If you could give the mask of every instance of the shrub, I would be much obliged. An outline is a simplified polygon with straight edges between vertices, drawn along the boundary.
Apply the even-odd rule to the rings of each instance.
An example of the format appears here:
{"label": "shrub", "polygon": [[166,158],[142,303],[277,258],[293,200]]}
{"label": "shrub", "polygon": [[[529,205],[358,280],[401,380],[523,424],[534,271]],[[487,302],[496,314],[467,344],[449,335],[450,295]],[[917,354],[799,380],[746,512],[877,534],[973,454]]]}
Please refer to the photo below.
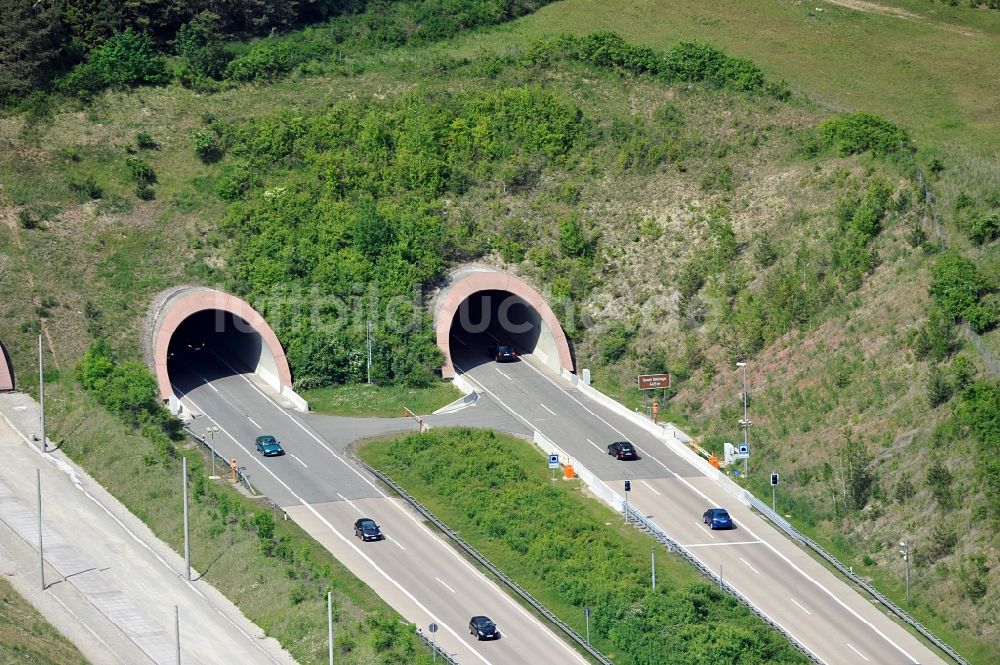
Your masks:
{"label": "shrub", "polygon": [[219,30],[219,17],[209,12],[203,12],[181,27],[177,32],[174,44],[177,55],[181,58],[184,71],[191,73],[193,79],[204,77],[218,79],[223,75],[228,59],[228,55],[222,46]]}
{"label": "shrub", "polygon": [[614,322],[606,329],[599,342],[600,354],[602,361],[608,364],[616,362],[620,360],[624,357],[635,334],[634,329],[621,322]]}
{"label": "shrub", "polygon": [[218,136],[214,130],[207,128],[198,128],[193,135],[193,145],[196,154],[202,162],[207,164],[217,162],[221,157],[222,151]]}
{"label": "shrub", "polygon": [[147,201],[154,200],[156,196],[155,189],[149,185],[144,183],[142,183],[137,185],[135,192],[136,197],[142,200]]}
{"label": "shrub", "polygon": [[19,224],[21,227],[27,230],[36,229],[41,226],[41,220],[27,208],[23,208],[18,211],[17,217]]}
{"label": "shrub", "polygon": [[151,85],[163,83],[167,78],[163,60],[155,51],[149,35],[128,29],[114,35],[90,53],[85,61],[76,67],[60,82],[59,87],[70,94],[91,94],[105,88],[126,88],[141,85]]}
{"label": "shrub", "polygon": [[136,133],[135,139],[136,145],[139,149],[148,150],[155,150],[159,148],[159,146],[149,133],[145,131],[140,131]]}
{"label": "shrub", "polygon": [[996,322],[996,313],[992,307],[981,304],[980,299],[992,290],[993,286],[987,278],[981,274],[971,260],[953,251],[942,253],[931,269],[932,282],[930,288],[930,293],[934,301],[944,314],[953,319],[964,317],[978,330],[984,330]]}
{"label": "shrub", "polygon": [[69,180],[68,185],[70,191],[85,196],[90,199],[94,200],[103,198],[103,190],[97,183],[93,175],[88,175],[81,181]]}
{"label": "shrub", "polygon": [[129,155],[125,157],[125,165],[132,179],[139,185],[149,185],[155,183],[157,180],[155,172],[149,164],[141,158],[133,155]]}
{"label": "shrub", "polygon": [[1000,237],[1000,213],[994,213],[990,214],[981,214],[971,217],[964,225],[970,238],[975,244],[982,245],[993,241]]}
{"label": "shrub", "polygon": [[845,156],[869,151],[878,156],[886,156],[909,148],[909,137],[905,130],[874,114],[866,112],[858,112],[824,120],[820,126],[821,142],[828,147],[833,147],[838,155]]}
{"label": "shrub", "polygon": [[953,495],[951,487],[953,480],[953,476],[938,456],[934,455],[928,467],[926,479],[926,483],[932,494],[940,506],[944,509],[950,509],[954,507]]}

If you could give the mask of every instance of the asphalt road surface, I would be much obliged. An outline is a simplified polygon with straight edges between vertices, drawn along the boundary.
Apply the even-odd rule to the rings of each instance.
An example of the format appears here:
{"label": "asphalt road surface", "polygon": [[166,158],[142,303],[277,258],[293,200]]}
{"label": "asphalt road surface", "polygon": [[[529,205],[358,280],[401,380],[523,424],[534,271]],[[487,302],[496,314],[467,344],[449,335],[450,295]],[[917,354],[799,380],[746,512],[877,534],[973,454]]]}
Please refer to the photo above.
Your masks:
{"label": "asphalt road surface", "polygon": [[[572,647],[460,556],[444,537],[426,528],[418,514],[400,500],[389,496],[344,454],[345,447],[355,439],[399,431],[415,431],[414,420],[338,418],[299,414],[280,405],[255,376],[237,372],[229,362],[207,350],[193,353],[171,366],[171,380],[177,393],[195,415],[192,428],[203,433],[208,426],[218,426],[213,442],[219,453],[245,467],[255,489],[269,497],[408,620],[426,631],[431,622],[438,624],[437,642],[463,664],[478,663],[486,665],[521,665],[525,663],[587,663]],[[456,414],[430,419],[436,424],[481,424],[504,429],[526,431],[499,408],[486,402]],[[468,631],[471,616],[485,614],[495,621],[502,635],[500,640],[479,643]],[[353,522],[361,516],[372,517],[382,528],[386,540],[363,543],[353,535]],[[261,434],[275,434],[287,453],[282,457],[262,458],[254,449],[254,440]]]}
{"label": "asphalt road surface", "polygon": [[[568,382],[528,357],[513,363],[495,363],[487,355],[489,336],[452,337],[451,347],[455,366],[527,427],[535,429],[621,494],[625,477],[632,481],[628,502],[649,517],[660,528],[700,559],[708,568],[718,572],[756,606],[823,661],[830,664],[885,665],[945,662],[870,601],[818,563],[771,525],[739,503],[647,431],[582,394]],[[730,531],[710,531],[701,521],[705,509],[719,506],[730,510],[737,527]],[[641,459],[620,462],[607,454],[608,443],[625,439],[635,443]]]}

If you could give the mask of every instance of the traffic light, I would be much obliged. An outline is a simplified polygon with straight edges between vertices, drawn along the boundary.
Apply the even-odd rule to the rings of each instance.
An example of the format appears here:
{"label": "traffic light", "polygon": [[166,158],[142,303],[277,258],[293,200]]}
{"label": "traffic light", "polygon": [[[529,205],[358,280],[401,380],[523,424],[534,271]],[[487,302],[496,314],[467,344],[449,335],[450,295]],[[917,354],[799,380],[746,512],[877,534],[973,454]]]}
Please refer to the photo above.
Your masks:
{"label": "traffic light", "polygon": [[775,473],[771,473],[773,474],[770,474],[770,483],[773,487],[779,484],[779,474]]}
{"label": "traffic light", "polygon": [[631,491],[631,484],[629,480],[625,480],[624,482],[624,486],[625,492],[627,492]]}

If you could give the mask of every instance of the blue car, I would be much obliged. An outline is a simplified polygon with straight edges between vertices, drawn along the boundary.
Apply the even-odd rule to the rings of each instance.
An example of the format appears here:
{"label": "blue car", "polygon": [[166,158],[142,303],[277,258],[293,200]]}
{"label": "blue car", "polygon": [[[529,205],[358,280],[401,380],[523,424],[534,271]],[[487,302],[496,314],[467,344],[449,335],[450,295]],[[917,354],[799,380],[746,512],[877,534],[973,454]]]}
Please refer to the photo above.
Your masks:
{"label": "blue car", "polygon": [[273,435],[263,435],[256,438],[256,447],[257,451],[261,452],[263,456],[280,456],[285,454],[280,444]]}
{"label": "blue car", "polygon": [[730,529],[734,528],[734,524],[730,516],[726,510],[721,508],[709,508],[703,515],[703,520],[712,530],[719,529]]}

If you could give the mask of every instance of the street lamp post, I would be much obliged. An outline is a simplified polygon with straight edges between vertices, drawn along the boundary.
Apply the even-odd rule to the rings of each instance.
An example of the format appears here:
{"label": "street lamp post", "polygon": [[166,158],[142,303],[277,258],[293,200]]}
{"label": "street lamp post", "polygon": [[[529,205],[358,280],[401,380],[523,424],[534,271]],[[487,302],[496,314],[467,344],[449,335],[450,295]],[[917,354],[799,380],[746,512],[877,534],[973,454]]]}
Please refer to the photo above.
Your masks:
{"label": "street lamp post", "polygon": [[216,451],[214,445],[214,434],[219,431],[219,427],[215,426],[206,427],[206,431],[210,436],[211,443],[212,471],[210,478],[214,480],[219,478],[216,474],[215,463]]}
{"label": "street lamp post", "polygon": [[[736,366],[743,369],[743,402],[744,410],[743,419],[739,423],[743,431],[743,442],[744,446],[748,446],[748,429],[751,424],[748,417],[748,393],[746,367],[747,362],[737,362]],[[745,456],[744,461],[744,475],[748,475],[748,460]]]}
{"label": "street lamp post", "polygon": [[900,552],[903,558],[905,570],[905,579],[906,599],[908,605],[910,602],[909,557],[909,545],[907,540],[903,540],[899,542],[900,548]]}

